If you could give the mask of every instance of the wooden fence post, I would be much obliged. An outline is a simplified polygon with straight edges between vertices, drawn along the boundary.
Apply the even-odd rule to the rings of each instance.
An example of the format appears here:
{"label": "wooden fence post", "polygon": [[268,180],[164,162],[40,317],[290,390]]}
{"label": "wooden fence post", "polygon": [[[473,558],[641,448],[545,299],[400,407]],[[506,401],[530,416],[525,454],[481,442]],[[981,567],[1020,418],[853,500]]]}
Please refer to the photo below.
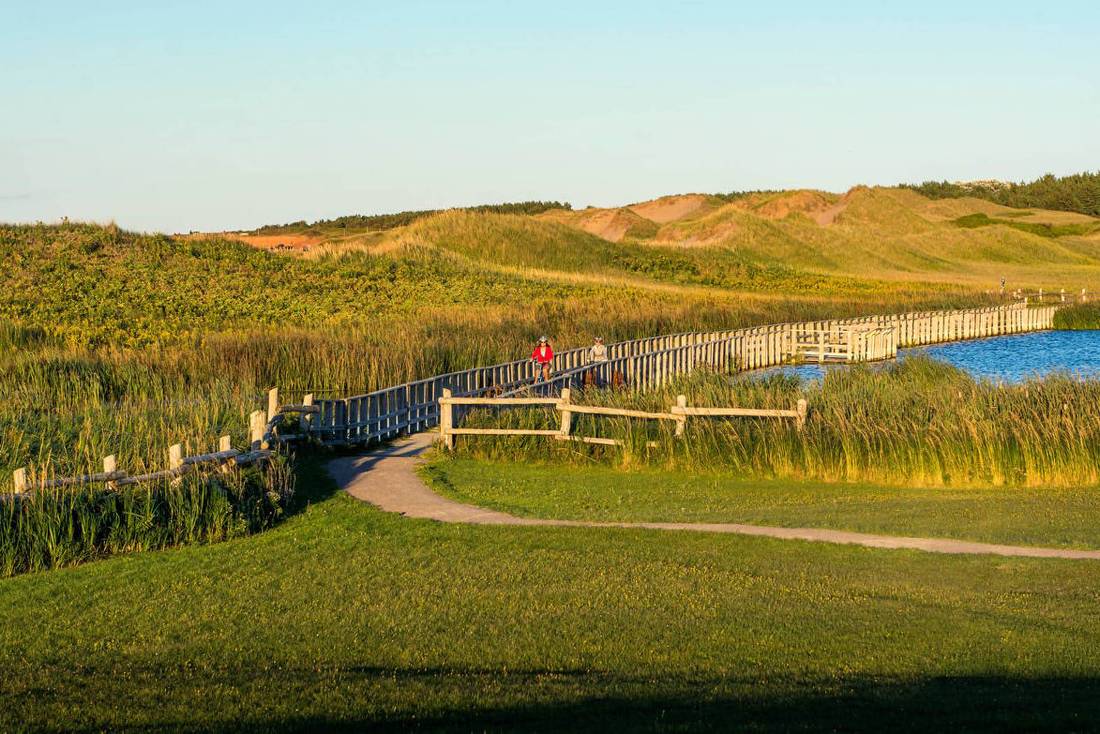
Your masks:
{"label": "wooden fence post", "polygon": [[277,386],[268,391],[267,396],[267,405],[266,420],[271,421],[278,412],[279,396],[279,392]]}
{"label": "wooden fence post", "polygon": [[249,443],[252,451],[256,451],[260,450],[265,426],[264,411],[253,411],[250,415]]}
{"label": "wooden fence post", "polygon": [[[675,435],[679,437],[683,436],[685,432],[687,415],[685,414],[680,414],[676,422],[675,431]],[[682,408],[686,408],[687,404],[687,396],[682,394],[677,396],[677,407]]]}
{"label": "wooden fence post", "polygon": [[[103,472],[110,475],[117,471],[117,460],[116,455],[112,454],[105,457],[102,459]],[[108,480],[105,486],[109,489],[114,489],[116,485],[113,480]]]}
{"label": "wooden fence post", "polygon": [[169,447],[169,470],[177,470],[183,466],[183,448],[181,444],[175,444]]}
{"label": "wooden fence post", "polygon": [[23,467],[14,470],[13,475],[14,491],[18,494],[25,493],[27,486],[27,469]]}
{"label": "wooden fence post", "polygon": [[572,413],[567,409],[571,402],[571,390],[568,388],[562,388],[559,403],[559,408],[561,415],[560,431],[563,438],[570,436],[571,432],[571,425]]}
{"label": "wooden fence post", "polygon": [[[232,443],[231,436],[227,435],[219,437],[217,451],[220,453],[232,451]],[[218,464],[217,469],[219,472],[224,474],[230,472],[231,468],[231,460],[227,459],[222,459]]]}
{"label": "wooden fence post", "polygon": [[448,388],[442,389],[442,396],[440,400],[440,424],[441,438],[445,448],[452,451],[454,447],[454,435],[450,432],[453,425],[453,406],[450,401],[453,392]]}
{"label": "wooden fence post", "polygon": [[798,430],[802,430],[805,425],[808,412],[808,404],[805,398],[800,398],[797,402],[796,410],[798,414],[796,421],[796,426]]}

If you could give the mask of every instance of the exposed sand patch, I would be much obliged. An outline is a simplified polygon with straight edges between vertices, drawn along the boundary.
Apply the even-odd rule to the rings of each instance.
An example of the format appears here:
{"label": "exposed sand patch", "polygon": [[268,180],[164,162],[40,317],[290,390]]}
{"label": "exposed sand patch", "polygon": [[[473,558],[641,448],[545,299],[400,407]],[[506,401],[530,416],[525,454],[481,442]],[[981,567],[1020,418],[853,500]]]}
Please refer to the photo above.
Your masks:
{"label": "exposed sand patch", "polygon": [[578,229],[613,242],[620,242],[628,235],[639,237],[650,237],[656,230],[655,223],[640,216],[627,208],[608,209],[591,208],[577,211],[554,210],[537,215],[537,219],[554,222]]}
{"label": "exposed sand patch", "polygon": [[697,212],[708,204],[708,197],[701,194],[687,194],[662,197],[651,201],[634,204],[626,208],[644,218],[659,224],[664,224],[678,220]]}
{"label": "exposed sand patch", "polygon": [[618,242],[622,240],[632,223],[627,217],[621,215],[620,210],[600,210],[589,216],[581,218],[578,224],[580,229],[613,242]]}
{"label": "exposed sand patch", "polygon": [[783,219],[795,212],[805,214],[820,225],[831,224],[848,204],[843,197],[837,201],[834,195],[827,195],[820,191],[806,190],[798,190],[768,197],[762,203],[756,204],[750,199],[750,212],[767,219],[777,220]]}

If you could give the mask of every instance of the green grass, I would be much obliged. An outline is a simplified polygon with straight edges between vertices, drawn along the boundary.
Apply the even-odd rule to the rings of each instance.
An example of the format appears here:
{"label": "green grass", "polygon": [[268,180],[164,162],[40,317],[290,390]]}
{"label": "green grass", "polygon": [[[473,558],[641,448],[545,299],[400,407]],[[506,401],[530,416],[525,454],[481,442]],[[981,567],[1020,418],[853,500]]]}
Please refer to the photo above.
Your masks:
{"label": "green grass", "polygon": [[1058,225],[1043,223],[1020,222],[1009,219],[991,218],[983,213],[974,213],[953,220],[953,224],[961,228],[974,229],[998,224],[1042,237],[1053,238],[1068,236],[1084,236],[1098,230],[1097,223],[1068,224]]}
{"label": "green grass", "polygon": [[624,530],[448,526],[389,515],[330,492],[310,463],[298,486],[314,493],[308,508],[266,534],[209,546],[127,556],[61,571],[0,581],[0,728],[10,731],[400,729],[605,731],[609,729],[787,731],[792,730],[1094,730],[1100,712],[1100,636],[1092,619],[1100,598],[1100,563],[948,556],[756,539]]}
{"label": "green grass", "polygon": [[619,470],[603,466],[567,466],[548,464],[486,462],[441,456],[424,469],[424,476],[438,492],[460,501],[521,516],[593,521],[720,522],[834,529],[883,534],[940,537],[1009,544],[1100,549],[1100,529],[1095,521],[1100,514],[1100,488],[978,489],[935,489],[746,478],[722,473],[700,474],[655,469]]}

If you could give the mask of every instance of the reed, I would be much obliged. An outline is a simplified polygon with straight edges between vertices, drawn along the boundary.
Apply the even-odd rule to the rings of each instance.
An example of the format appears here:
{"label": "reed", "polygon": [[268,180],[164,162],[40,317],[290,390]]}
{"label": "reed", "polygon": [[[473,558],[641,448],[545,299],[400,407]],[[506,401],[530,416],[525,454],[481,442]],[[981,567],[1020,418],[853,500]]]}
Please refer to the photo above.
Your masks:
{"label": "reed", "polygon": [[[734,378],[713,374],[698,374],[674,381],[668,388],[643,395],[609,390],[591,391],[576,401],[647,410],[666,410],[682,392],[691,405],[790,409],[801,396],[810,402],[810,418],[802,432],[786,421],[739,419],[689,419],[684,439],[675,438],[671,424],[575,416],[574,433],[622,439],[626,447],[592,447],[543,439],[480,438],[459,441],[457,455],[499,460],[586,463],[594,461],[613,466],[651,465],[692,472],[728,470],[750,476],[872,482],[912,486],[1071,486],[1100,483],[1100,382],[1056,375],[1011,386],[975,380],[962,371],[921,356],[886,366],[863,366],[831,371],[818,383],[781,375],[759,378]],[[543,427],[553,420],[544,413],[515,410],[503,422],[524,427]],[[468,425],[498,425],[503,419],[481,412],[467,416]],[[657,441],[657,448],[646,448],[647,441]]]}
{"label": "reed", "polygon": [[281,516],[294,488],[292,474],[284,461],[277,460],[267,466],[225,473],[189,474],[179,480],[130,485],[116,489],[95,485],[67,488],[38,489],[25,495],[0,497],[0,577],[64,567],[112,554],[165,548],[179,545],[215,542],[252,533],[269,527]]}
{"label": "reed", "polygon": [[1077,330],[1091,330],[1100,329],[1100,303],[1084,303],[1064,307],[1055,314],[1053,324],[1056,329]]}

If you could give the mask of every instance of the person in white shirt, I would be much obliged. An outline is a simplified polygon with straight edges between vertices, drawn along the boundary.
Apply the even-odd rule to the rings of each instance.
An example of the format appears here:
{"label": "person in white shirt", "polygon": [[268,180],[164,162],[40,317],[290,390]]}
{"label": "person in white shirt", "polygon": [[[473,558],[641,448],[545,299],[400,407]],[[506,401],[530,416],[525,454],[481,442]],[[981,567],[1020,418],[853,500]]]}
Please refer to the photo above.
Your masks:
{"label": "person in white shirt", "polygon": [[596,337],[592,346],[589,350],[589,362],[596,363],[606,362],[608,358],[607,353],[607,348],[604,344],[602,337]]}
{"label": "person in white shirt", "polygon": [[[588,351],[588,363],[597,366],[602,365],[608,361],[608,355],[607,348],[604,344],[602,337],[596,337],[593,344]],[[603,387],[606,377],[600,374],[601,370],[597,369],[590,369],[585,376],[585,384],[597,387]]]}

